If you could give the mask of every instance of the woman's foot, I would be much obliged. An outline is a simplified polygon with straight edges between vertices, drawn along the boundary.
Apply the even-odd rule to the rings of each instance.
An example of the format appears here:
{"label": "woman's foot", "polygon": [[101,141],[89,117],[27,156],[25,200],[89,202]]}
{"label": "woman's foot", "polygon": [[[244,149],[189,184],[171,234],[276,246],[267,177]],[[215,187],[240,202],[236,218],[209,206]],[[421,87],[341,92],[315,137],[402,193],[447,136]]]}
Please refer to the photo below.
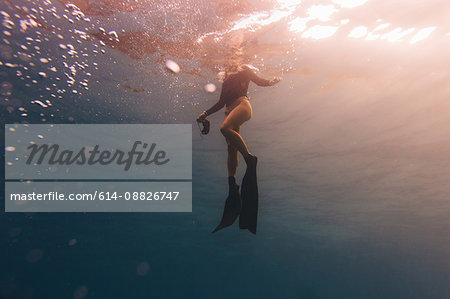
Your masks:
{"label": "woman's foot", "polygon": [[230,176],[228,177],[229,191],[229,195],[233,193],[231,192],[237,193],[239,196],[239,185],[237,185],[236,181],[234,176]]}
{"label": "woman's foot", "polygon": [[249,154],[244,158],[247,165],[247,167],[256,167],[257,161],[257,157],[251,154]]}
{"label": "woman's foot", "polygon": [[235,178],[234,176],[230,176],[229,175],[228,180],[229,187],[233,187],[233,186],[237,185],[236,182]]}

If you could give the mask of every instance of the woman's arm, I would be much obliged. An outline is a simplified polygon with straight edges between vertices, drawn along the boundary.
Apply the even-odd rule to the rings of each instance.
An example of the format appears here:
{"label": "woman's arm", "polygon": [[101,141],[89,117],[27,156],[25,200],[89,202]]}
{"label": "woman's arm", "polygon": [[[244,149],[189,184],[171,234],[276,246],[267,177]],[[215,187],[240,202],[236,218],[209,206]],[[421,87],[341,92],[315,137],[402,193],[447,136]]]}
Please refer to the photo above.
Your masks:
{"label": "woman's arm", "polygon": [[248,67],[246,67],[246,71],[248,74],[251,81],[252,81],[259,86],[272,86],[281,81],[281,78],[278,77],[271,80],[267,80],[262,78],[258,76]]}
{"label": "woman's arm", "polygon": [[221,97],[218,102],[209,109],[206,111],[205,111],[197,117],[198,120],[202,120],[206,118],[208,116],[218,111],[224,107],[225,106],[225,102],[223,97]]}
{"label": "woman's arm", "polygon": [[210,115],[218,111],[224,107],[225,105],[224,97],[221,97],[218,102],[209,109],[206,111],[207,115]]}

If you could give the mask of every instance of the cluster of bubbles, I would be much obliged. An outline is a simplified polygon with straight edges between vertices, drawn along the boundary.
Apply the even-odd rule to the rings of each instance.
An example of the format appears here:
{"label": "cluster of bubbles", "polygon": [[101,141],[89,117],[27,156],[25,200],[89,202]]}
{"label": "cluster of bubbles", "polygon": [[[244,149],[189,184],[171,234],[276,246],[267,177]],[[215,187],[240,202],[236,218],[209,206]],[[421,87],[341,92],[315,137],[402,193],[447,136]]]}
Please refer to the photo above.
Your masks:
{"label": "cluster of bubbles", "polygon": [[[45,108],[51,107],[57,100],[61,100],[64,94],[82,95],[87,94],[92,78],[92,73],[91,69],[98,70],[100,64],[92,61],[91,56],[107,53],[104,41],[97,42],[87,33],[98,31],[108,34],[111,39],[118,41],[118,34],[114,31],[107,31],[103,28],[92,23],[77,6],[71,3],[67,3],[62,12],[49,1],[45,0],[42,5],[32,8],[24,6],[14,5],[9,12],[0,11],[0,15],[2,26],[2,43],[0,47],[0,65],[10,70],[1,74],[9,80],[1,82],[0,89],[1,98],[0,105],[6,106],[9,113],[18,111],[22,117],[29,116],[24,101],[13,97],[13,89],[32,88],[33,98],[29,98],[29,103]],[[60,20],[66,20],[73,25],[66,27],[57,25]],[[42,121],[46,121],[43,113],[41,113]],[[14,74],[19,81],[10,77]]]}
{"label": "cluster of bubbles", "polygon": [[[105,36],[113,42],[119,42],[118,32],[101,27],[98,21],[92,21],[74,3],[66,3],[63,8],[54,6],[49,0],[29,4],[37,7],[29,7],[17,5],[10,5],[10,11],[0,11],[2,43],[0,47],[0,65],[8,70],[2,74],[8,79],[0,83],[0,105],[5,106],[9,113],[17,112],[21,117],[27,117],[30,104],[38,109],[47,109],[56,104],[68,94],[77,97],[90,97],[89,89],[92,83],[100,83],[95,78],[95,71],[99,70],[100,64],[94,61],[97,55],[105,54],[107,50],[107,45],[104,40],[97,40],[91,34],[97,32]],[[174,74],[180,73],[181,68],[175,61],[167,60],[166,67]],[[40,110],[41,121],[46,122],[48,117],[54,117],[55,108],[51,110]],[[204,90],[209,93],[215,92],[216,88],[214,84],[210,83],[204,86]],[[16,94],[16,90],[25,90],[26,96]],[[69,22],[69,26],[62,25],[64,21]],[[72,122],[75,117],[68,117]]]}

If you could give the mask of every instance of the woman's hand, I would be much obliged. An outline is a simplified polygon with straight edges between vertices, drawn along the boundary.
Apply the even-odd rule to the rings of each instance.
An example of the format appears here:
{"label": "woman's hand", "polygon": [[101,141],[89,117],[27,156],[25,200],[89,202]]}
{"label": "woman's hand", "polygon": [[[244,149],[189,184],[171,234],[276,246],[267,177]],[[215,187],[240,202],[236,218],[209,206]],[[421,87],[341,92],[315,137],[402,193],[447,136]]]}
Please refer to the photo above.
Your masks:
{"label": "woman's hand", "polygon": [[207,115],[206,111],[204,111],[204,112],[200,114],[197,118],[197,121],[201,122],[202,121],[206,119]]}
{"label": "woman's hand", "polygon": [[276,84],[282,80],[282,78],[278,77],[273,78],[275,79],[270,80],[270,86],[272,86]]}

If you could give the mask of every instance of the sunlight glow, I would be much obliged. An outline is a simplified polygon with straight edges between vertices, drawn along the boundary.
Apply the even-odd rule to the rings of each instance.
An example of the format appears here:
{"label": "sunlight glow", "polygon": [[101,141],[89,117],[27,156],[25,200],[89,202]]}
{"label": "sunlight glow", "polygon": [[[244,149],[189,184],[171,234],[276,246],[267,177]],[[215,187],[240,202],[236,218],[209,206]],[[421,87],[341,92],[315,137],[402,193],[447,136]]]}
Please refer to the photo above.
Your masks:
{"label": "sunlight glow", "polygon": [[380,36],[380,34],[373,34],[372,32],[368,34],[366,38],[366,40],[375,40],[379,38]]}
{"label": "sunlight glow", "polygon": [[333,5],[313,5],[307,11],[310,17],[310,19],[317,19],[321,21],[329,21],[330,19],[330,15],[337,11]]}
{"label": "sunlight glow", "polygon": [[352,30],[348,36],[349,37],[355,38],[359,38],[364,37],[367,33],[367,27],[365,26],[358,26]]}
{"label": "sunlight glow", "polygon": [[[380,38],[381,34],[375,33],[376,32],[384,29],[390,26],[390,24],[388,23],[384,23],[379,25],[374,29],[367,34],[366,40],[375,40],[379,38]],[[379,22],[383,21],[380,19],[376,21]]]}
{"label": "sunlight glow", "polygon": [[296,32],[302,32],[306,29],[306,25],[309,20],[309,18],[303,18],[297,17],[299,18],[296,18],[289,23],[290,27],[290,30]]}
{"label": "sunlight glow", "polygon": [[435,27],[428,27],[420,30],[414,35],[410,41],[410,44],[412,44],[425,39],[428,38],[431,33],[437,28]]}
{"label": "sunlight glow", "polygon": [[280,21],[280,20],[293,14],[293,13],[297,7],[301,2],[300,0],[285,1],[281,0],[278,1],[279,7],[268,12],[260,12],[254,13],[237,21],[233,27],[227,32],[243,29],[248,29],[252,31],[259,29],[264,26]]}
{"label": "sunlight glow", "polygon": [[[235,32],[233,31],[248,30],[254,32],[270,24],[275,23],[283,19],[292,15],[300,4],[302,0],[277,0],[278,6],[273,9],[269,11],[265,11],[255,12],[249,15],[244,16],[233,24],[231,28],[227,30],[219,32],[211,32],[204,34],[197,39],[197,43],[202,43],[204,39],[210,36],[214,36],[214,40],[217,42],[221,41],[225,35]],[[237,44],[234,46],[238,46]]]}
{"label": "sunlight glow", "polygon": [[287,9],[298,6],[303,1],[299,0],[278,0],[277,2],[282,9]]}
{"label": "sunlight glow", "polygon": [[[312,20],[329,21],[331,16],[334,12],[339,11],[332,5],[312,5],[307,11],[308,17],[304,18],[298,17],[293,20],[289,23],[291,31],[298,32],[303,32],[306,28],[308,22]],[[317,25],[310,28],[302,34],[302,37],[307,37],[318,39],[329,37],[335,33],[338,27],[330,26],[321,26]],[[346,24],[351,20],[346,19],[341,21],[342,24]]]}
{"label": "sunlight glow", "polygon": [[390,42],[393,42],[401,40],[401,39],[407,35],[412,33],[415,29],[416,28],[412,28],[402,31],[402,28],[396,28],[396,29],[388,33],[382,35],[380,39],[386,39]]}
{"label": "sunlight glow", "polygon": [[264,24],[262,23],[267,23],[267,19],[270,15],[266,12],[262,12],[262,13],[253,14],[245,18],[240,19],[234,26],[231,30],[247,29],[251,29],[255,26],[260,26]]}
{"label": "sunlight glow", "polygon": [[343,8],[351,8],[355,7],[360,6],[367,2],[367,0],[333,0],[334,3],[338,4]]}
{"label": "sunlight glow", "polygon": [[390,26],[390,25],[389,23],[386,23],[379,25],[371,32],[375,32],[386,28]]}
{"label": "sunlight glow", "polygon": [[331,36],[337,31],[338,27],[334,26],[324,26],[316,25],[312,27],[311,27],[305,31],[302,35],[302,37],[306,38],[310,38],[317,39],[327,38]]}
{"label": "sunlight glow", "polygon": [[[315,25],[308,28],[308,22],[315,21],[327,22],[331,20],[331,16],[341,10],[341,8],[353,8],[365,4],[368,0],[332,0],[332,4],[321,4],[313,5],[306,10],[308,16],[304,17],[297,17],[295,14],[298,10],[302,2],[301,0],[276,0],[276,6],[269,10],[259,11],[244,15],[239,19],[231,24],[231,27],[221,32],[211,32],[204,34],[198,38],[197,42],[201,43],[206,38],[212,36],[216,42],[221,41],[231,33],[231,38],[225,38],[233,46],[237,47],[243,42],[241,38],[233,38],[236,33],[241,35],[246,31],[254,32],[264,27],[278,22],[282,20],[287,20],[290,31],[300,33],[302,38],[324,39],[334,35],[340,26],[350,23],[350,19],[348,18],[337,20],[335,26],[329,26]],[[403,29],[399,27],[386,33],[386,30],[391,24],[382,19],[377,19],[377,24],[374,29],[369,30],[368,26],[358,26],[353,28],[347,36],[351,38],[363,38],[366,40],[386,40],[390,42],[401,41],[407,36],[415,32],[416,28]],[[410,42],[412,44],[427,38],[437,27],[428,27],[420,30],[413,36]]]}
{"label": "sunlight glow", "polygon": [[[304,18],[298,17],[293,20],[289,23],[291,31],[298,32],[303,32],[306,28],[308,22],[312,20],[329,21],[330,19],[330,15],[337,11],[339,11],[332,5],[312,5],[307,11],[308,17]],[[328,37],[332,35],[337,31],[337,27],[325,26],[317,26],[312,27],[306,32],[301,37],[310,37],[318,39]],[[347,23],[351,20],[347,19],[341,21],[343,25]]]}

